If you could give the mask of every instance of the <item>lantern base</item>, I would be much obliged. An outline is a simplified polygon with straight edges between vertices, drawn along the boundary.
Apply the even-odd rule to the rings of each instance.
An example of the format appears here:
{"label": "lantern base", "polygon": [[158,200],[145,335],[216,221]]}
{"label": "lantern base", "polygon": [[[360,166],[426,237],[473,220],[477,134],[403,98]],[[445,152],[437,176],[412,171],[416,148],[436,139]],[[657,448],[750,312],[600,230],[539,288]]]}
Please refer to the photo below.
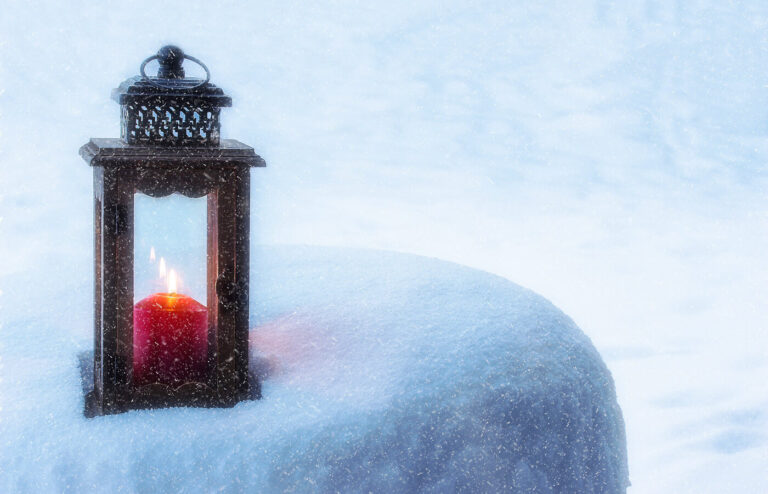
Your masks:
{"label": "lantern base", "polygon": [[153,385],[142,387],[127,400],[122,400],[105,407],[94,389],[93,374],[93,351],[85,351],[78,354],[78,360],[84,403],[84,417],[91,418],[96,416],[120,413],[131,410],[177,407],[222,408],[232,407],[241,401],[248,400],[256,400],[261,398],[261,389],[259,373],[254,366],[249,366],[249,390],[246,396],[239,399],[230,397],[220,397],[211,392],[207,386],[197,383],[190,383],[177,389],[177,393],[167,392],[168,388],[161,385]]}

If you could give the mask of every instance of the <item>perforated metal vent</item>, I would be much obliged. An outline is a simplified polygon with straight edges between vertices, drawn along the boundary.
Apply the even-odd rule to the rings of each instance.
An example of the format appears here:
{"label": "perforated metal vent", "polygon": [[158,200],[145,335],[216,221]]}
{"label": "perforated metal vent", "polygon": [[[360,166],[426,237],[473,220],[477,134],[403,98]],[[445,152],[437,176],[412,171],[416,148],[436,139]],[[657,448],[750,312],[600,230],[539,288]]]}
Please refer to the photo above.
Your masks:
{"label": "perforated metal vent", "polygon": [[220,141],[220,108],[201,98],[185,98],[150,97],[146,98],[137,98],[122,106],[121,125],[121,137],[130,144],[196,146],[217,146]]}

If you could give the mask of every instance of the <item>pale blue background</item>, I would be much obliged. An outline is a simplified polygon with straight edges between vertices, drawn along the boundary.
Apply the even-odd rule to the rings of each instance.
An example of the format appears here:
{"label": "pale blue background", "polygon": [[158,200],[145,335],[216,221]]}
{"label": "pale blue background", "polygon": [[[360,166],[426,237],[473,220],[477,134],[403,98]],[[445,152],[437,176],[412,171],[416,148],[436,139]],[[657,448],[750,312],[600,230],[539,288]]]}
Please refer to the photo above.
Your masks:
{"label": "pale blue background", "polygon": [[[35,294],[35,282],[66,284],[90,278],[92,269],[91,172],[76,153],[87,138],[118,136],[119,112],[108,93],[163,44],[172,41],[209,64],[215,82],[233,96],[234,107],[223,111],[223,134],[253,145],[270,166],[253,172],[252,242],[376,247],[434,256],[491,271],[542,293],[575,319],[596,344],[613,372],[626,421],[633,493],[764,492],[768,466],[768,275],[768,4],[762,1],[636,1],[581,0],[567,3],[394,1],[384,4],[281,2],[73,2],[4,0],[0,24],[0,290]],[[65,323],[89,339],[91,293],[72,293],[73,312]],[[0,301],[0,319],[15,310]]]}

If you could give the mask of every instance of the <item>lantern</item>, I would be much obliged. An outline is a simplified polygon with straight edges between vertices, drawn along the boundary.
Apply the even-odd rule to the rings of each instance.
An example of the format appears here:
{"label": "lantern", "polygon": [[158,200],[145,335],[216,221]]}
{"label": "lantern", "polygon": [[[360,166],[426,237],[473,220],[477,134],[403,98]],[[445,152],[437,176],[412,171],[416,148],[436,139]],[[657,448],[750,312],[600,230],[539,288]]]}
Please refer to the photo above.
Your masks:
{"label": "lantern", "polygon": [[[92,385],[86,395],[85,412],[88,417],[139,408],[174,406],[230,406],[255,395],[257,384],[248,373],[249,262],[249,167],[266,165],[251,147],[232,139],[220,139],[219,109],[231,106],[231,98],[210,82],[210,72],[203,63],[174,46],[167,46],[141,64],[140,75],[124,81],[111,95],[121,108],[121,138],[92,138],[79,152],[94,171],[95,313]],[[184,59],[200,64],[206,79],[185,78]],[[148,77],[144,71],[148,63],[156,59],[160,66],[156,76]]]}

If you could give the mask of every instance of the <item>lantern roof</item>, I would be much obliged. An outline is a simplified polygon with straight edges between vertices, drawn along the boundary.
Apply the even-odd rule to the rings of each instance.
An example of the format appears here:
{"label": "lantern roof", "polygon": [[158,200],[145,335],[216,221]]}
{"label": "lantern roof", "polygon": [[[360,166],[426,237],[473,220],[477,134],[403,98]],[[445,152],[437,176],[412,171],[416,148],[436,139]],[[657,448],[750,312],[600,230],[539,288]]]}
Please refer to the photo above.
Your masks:
{"label": "lantern roof", "polygon": [[[232,107],[231,97],[225,94],[223,90],[210,82],[210,73],[207,67],[198,59],[186,54],[179,47],[168,45],[161,48],[158,53],[148,58],[140,66],[140,75],[129,78],[112,91],[112,99],[119,104],[123,105],[149,97],[178,98],[200,98],[216,107]],[[185,59],[199,64],[206,71],[206,79],[192,78],[187,78],[182,64]],[[145,72],[146,65],[156,59],[160,65],[156,76],[147,76]]]}
{"label": "lantern roof", "polygon": [[[218,107],[232,107],[232,98],[225,94],[222,89],[209,82],[200,87],[199,83],[203,80],[187,78],[179,80],[164,80],[157,77],[145,78],[141,76],[134,76],[124,81],[116,88],[112,90],[112,99],[122,105],[127,104],[132,101],[148,97],[160,96],[169,98],[188,97],[204,98]],[[149,82],[159,81],[167,86],[161,88]]]}
{"label": "lantern roof", "polygon": [[[220,142],[220,108],[232,106],[232,100],[221,89],[210,83],[210,72],[205,64],[196,58],[186,54],[177,46],[169,45],[163,47],[154,55],[144,60],[140,66],[140,75],[126,80],[112,92],[112,98],[121,105],[121,138],[131,145],[177,146],[218,146]],[[197,64],[205,71],[206,79],[186,78],[183,64],[186,59]],[[145,67],[156,59],[159,66],[156,76],[146,76]]]}

